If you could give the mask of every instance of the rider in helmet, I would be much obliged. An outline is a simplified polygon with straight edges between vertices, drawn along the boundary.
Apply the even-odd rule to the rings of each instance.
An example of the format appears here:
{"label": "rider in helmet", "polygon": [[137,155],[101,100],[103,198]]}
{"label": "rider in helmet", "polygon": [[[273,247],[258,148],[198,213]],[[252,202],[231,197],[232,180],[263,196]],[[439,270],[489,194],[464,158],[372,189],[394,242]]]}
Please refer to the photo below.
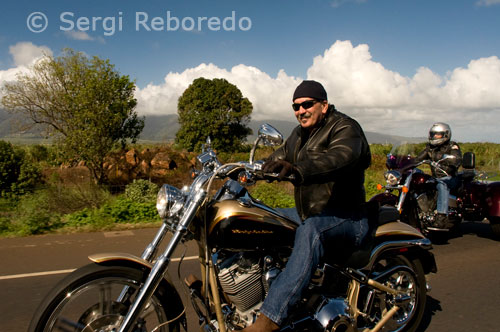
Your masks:
{"label": "rider in helmet", "polygon": [[433,226],[439,230],[448,230],[452,226],[448,221],[448,202],[450,189],[455,189],[458,185],[458,181],[456,177],[457,171],[461,164],[462,156],[459,145],[455,142],[451,141],[451,129],[449,125],[445,123],[439,122],[432,125],[429,131],[428,143],[423,151],[416,157],[416,161],[429,160],[436,162],[440,161],[445,154],[453,156],[453,158],[444,160],[439,163],[439,167],[443,169],[446,173],[437,168],[435,164],[431,166],[432,174],[437,180],[437,189],[438,193],[437,204],[437,214]]}

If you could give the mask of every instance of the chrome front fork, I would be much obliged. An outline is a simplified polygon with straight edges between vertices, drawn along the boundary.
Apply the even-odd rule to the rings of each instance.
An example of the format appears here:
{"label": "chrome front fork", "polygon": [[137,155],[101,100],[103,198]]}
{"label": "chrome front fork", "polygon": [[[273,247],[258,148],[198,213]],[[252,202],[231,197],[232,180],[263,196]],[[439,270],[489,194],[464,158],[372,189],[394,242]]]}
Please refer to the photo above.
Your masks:
{"label": "chrome front fork", "polygon": [[[193,219],[204,200],[206,195],[204,191],[200,190],[196,195],[193,200],[189,202],[185,212],[180,221],[172,238],[168,244],[164,252],[159,256],[152,269],[148,277],[141,288],[137,296],[122,323],[118,332],[127,332],[131,331],[138,317],[162,280],[168,268],[170,261],[175,249],[182,240],[187,231],[188,226]],[[151,255],[154,253],[155,249],[148,250],[149,246],[142,255]]]}

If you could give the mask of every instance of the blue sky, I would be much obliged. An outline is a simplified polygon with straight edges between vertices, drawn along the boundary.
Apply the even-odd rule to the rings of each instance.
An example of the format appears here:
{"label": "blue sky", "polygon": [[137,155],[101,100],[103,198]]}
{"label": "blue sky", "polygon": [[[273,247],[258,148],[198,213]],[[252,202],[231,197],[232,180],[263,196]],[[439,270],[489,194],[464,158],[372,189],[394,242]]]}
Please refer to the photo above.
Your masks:
{"label": "blue sky", "polygon": [[[454,130],[454,138],[461,141],[500,141],[500,133],[493,124],[500,120],[500,93],[495,90],[500,81],[500,0],[328,0],[274,0],[268,1],[226,0],[144,1],[117,0],[97,1],[61,1],[31,2],[20,0],[3,3],[0,15],[0,86],[42,52],[58,55],[64,46],[109,59],[122,74],[126,74],[137,81],[138,111],[143,114],[175,113],[177,98],[196,76],[223,77],[236,84],[254,105],[254,120],[279,118],[294,121],[289,104],[294,87],[303,79],[316,79],[325,84],[331,101],[342,111],[355,117],[366,130],[411,136],[424,136],[434,120],[449,122]],[[28,17],[35,12],[44,13],[49,23],[43,32],[33,33],[27,26]],[[170,32],[167,25],[168,14],[171,18]],[[137,16],[144,22],[137,26]],[[180,22],[176,29],[173,17]],[[43,22],[35,19],[34,23],[39,25]]]}

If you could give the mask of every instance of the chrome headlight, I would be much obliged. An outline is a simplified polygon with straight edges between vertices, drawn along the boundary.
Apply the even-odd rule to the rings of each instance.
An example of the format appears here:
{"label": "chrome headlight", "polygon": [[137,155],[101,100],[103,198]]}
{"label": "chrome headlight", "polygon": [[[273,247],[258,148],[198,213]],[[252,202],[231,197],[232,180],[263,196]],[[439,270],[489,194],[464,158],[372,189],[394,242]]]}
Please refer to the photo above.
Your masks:
{"label": "chrome headlight", "polygon": [[389,171],[384,174],[387,184],[391,186],[395,186],[398,185],[401,179],[401,173],[398,171],[393,170]]}
{"label": "chrome headlight", "polygon": [[182,207],[184,202],[184,196],[181,190],[173,186],[166,184],[164,184],[158,193],[156,206],[159,214],[162,219],[174,214],[179,211]]}

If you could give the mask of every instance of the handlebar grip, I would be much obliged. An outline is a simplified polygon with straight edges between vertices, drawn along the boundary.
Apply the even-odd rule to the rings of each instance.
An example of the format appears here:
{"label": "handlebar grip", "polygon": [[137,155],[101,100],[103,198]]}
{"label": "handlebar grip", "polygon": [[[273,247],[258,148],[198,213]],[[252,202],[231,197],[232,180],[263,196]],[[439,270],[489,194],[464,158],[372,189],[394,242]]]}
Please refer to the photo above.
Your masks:
{"label": "handlebar grip", "polygon": [[[279,179],[278,180],[279,173],[263,173],[264,179],[274,181],[278,181]],[[286,176],[281,180],[286,181],[293,181],[296,179],[294,174],[292,174],[288,176]]]}

